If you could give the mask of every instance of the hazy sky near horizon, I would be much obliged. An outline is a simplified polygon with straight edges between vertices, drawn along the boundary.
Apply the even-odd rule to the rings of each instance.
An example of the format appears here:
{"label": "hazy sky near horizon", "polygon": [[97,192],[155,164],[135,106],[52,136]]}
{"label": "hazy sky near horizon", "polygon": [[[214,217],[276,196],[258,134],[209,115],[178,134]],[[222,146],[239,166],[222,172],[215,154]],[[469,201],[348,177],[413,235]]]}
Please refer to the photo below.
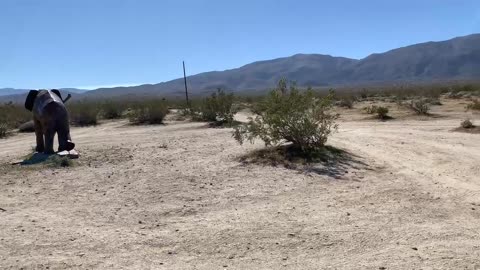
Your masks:
{"label": "hazy sky near horizon", "polygon": [[317,53],[361,59],[372,53],[382,52],[399,47],[427,41],[438,41],[480,32],[480,0],[338,0],[334,1],[312,0],[185,0],[181,1],[129,0],[89,0],[75,1],[53,0],[0,0],[0,87],[29,88],[60,88],[64,87],[93,88],[102,86],[133,85],[166,81],[183,76],[182,59],[186,62],[188,76],[207,71],[231,69],[256,61],[288,56],[299,53]]}

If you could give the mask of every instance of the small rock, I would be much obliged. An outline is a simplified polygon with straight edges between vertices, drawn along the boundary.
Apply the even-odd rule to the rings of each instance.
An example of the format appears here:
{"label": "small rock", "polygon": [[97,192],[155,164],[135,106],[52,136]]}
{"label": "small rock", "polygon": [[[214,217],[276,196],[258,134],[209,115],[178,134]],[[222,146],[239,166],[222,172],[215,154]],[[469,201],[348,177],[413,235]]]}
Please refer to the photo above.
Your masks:
{"label": "small rock", "polygon": [[413,247],[412,248],[412,249],[417,251],[418,249],[419,248]]}

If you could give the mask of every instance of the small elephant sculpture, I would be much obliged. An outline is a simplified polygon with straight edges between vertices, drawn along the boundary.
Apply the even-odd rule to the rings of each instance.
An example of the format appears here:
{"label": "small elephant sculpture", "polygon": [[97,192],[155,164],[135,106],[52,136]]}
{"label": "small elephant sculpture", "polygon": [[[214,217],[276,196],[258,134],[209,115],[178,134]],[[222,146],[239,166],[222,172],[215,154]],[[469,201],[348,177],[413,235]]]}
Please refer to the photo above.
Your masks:
{"label": "small elephant sculpture", "polygon": [[59,152],[64,151],[70,151],[74,149],[75,145],[71,140],[68,114],[60,93],[59,90],[54,89],[52,90],[31,90],[28,95],[25,102],[25,108],[28,110],[33,112],[33,118],[36,137],[36,151],[45,153],[46,154],[53,154],[54,152],[53,146],[55,133],[58,133]]}

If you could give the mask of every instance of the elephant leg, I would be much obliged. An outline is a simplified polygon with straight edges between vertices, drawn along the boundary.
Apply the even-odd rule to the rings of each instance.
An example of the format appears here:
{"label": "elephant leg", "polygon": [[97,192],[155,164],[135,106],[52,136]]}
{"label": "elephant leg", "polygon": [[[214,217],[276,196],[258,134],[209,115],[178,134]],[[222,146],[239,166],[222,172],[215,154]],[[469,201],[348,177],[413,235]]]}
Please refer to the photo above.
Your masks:
{"label": "elephant leg", "polygon": [[70,151],[74,149],[75,145],[71,140],[70,132],[69,127],[68,116],[66,112],[64,112],[65,116],[66,117],[59,117],[61,118],[57,120],[57,128],[59,147],[58,151]]}
{"label": "elephant leg", "polygon": [[42,127],[40,121],[34,119],[34,127],[36,138],[36,152],[44,152],[45,148],[44,140],[44,136]]}
{"label": "elephant leg", "polygon": [[53,145],[54,143],[55,129],[48,127],[45,133],[45,153],[48,154],[53,154],[54,152]]}
{"label": "elephant leg", "polygon": [[59,128],[58,133],[58,137],[59,147],[58,151],[62,151],[67,150],[65,151],[70,151],[74,149],[75,145],[71,140],[71,139],[68,126],[65,128]]}

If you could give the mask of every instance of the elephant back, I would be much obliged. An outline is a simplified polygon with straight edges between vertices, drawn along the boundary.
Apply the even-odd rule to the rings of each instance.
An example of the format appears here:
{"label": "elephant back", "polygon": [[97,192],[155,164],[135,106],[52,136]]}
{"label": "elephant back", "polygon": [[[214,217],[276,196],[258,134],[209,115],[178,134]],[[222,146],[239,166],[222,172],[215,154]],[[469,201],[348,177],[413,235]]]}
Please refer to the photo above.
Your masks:
{"label": "elephant back", "polygon": [[61,98],[56,94],[53,92],[49,90],[39,90],[34,103],[33,110],[33,112],[38,115],[42,115],[45,107],[49,104],[53,102],[60,104],[63,106],[63,102]]}

